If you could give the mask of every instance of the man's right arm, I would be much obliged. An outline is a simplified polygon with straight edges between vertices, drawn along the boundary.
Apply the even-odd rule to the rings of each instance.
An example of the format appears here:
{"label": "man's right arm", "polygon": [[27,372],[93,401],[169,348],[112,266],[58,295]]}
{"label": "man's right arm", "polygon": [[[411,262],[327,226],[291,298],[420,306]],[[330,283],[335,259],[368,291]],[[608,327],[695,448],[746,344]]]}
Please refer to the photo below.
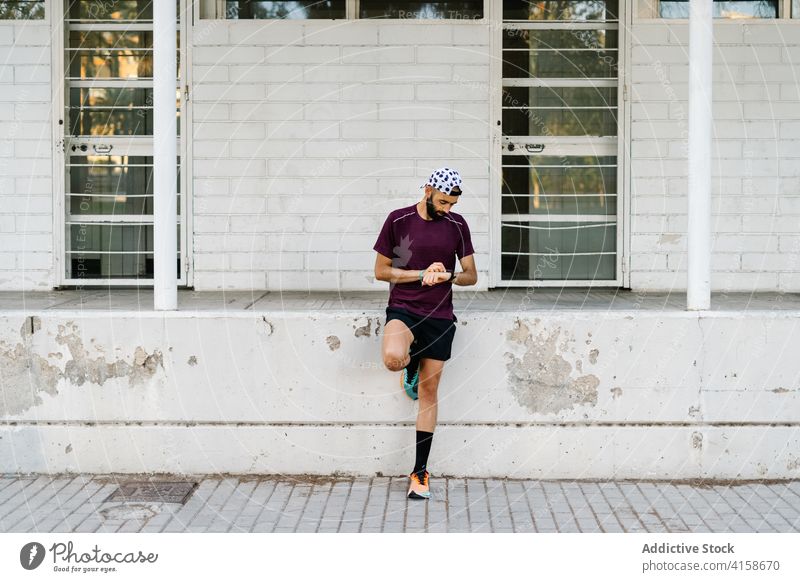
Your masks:
{"label": "man's right arm", "polygon": [[[389,282],[393,284],[419,281],[419,270],[408,270],[392,267],[392,259],[385,256],[380,253],[377,253],[375,265],[375,279]],[[423,271],[444,272],[445,268],[442,262],[435,262]]]}
{"label": "man's right arm", "polygon": [[375,279],[389,282],[393,284],[419,281],[419,270],[408,270],[392,267],[392,259],[385,256],[376,252],[375,273]]}

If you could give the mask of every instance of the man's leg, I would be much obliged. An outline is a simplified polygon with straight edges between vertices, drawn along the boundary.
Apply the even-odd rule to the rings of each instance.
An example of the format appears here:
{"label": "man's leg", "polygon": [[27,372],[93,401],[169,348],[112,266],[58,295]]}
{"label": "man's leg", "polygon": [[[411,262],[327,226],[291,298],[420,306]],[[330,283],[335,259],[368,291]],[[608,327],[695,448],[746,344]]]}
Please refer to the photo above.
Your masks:
{"label": "man's leg", "polygon": [[437,420],[438,387],[445,362],[423,357],[421,361],[419,393],[419,408],[416,425],[417,430],[429,432],[434,432]]}
{"label": "man's leg", "polygon": [[392,319],[384,326],[382,345],[382,356],[384,364],[390,371],[400,372],[410,362],[409,350],[414,338],[413,334],[406,324],[402,321],[398,319]]}
{"label": "man's leg", "polygon": [[421,361],[419,391],[419,408],[416,425],[416,457],[413,472],[420,475],[426,471],[427,462],[432,442],[433,435],[437,420],[438,396],[438,386],[445,361],[423,358]]}

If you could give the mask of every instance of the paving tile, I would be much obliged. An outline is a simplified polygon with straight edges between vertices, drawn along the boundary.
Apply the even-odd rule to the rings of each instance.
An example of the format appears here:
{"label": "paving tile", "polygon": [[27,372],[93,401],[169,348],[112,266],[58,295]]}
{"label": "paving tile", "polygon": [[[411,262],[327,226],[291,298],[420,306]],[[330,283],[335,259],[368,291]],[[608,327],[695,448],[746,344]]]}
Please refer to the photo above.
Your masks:
{"label": "paving tile", "polygon": [[118,487],[115,479],[93,475],[20,477],[0,477],[0,531],[57,532],[202,532],[211,531],[322,532],[590,532],[800,532],[800,489],[796,482],[727,484],[698,486],[668,482],[556,481],[442,478],[429,501],[406,499],[406,476],[305,481],[289,477],[198,477],[198,486],[184,505],[165,503],[125,503],[104,501]]}

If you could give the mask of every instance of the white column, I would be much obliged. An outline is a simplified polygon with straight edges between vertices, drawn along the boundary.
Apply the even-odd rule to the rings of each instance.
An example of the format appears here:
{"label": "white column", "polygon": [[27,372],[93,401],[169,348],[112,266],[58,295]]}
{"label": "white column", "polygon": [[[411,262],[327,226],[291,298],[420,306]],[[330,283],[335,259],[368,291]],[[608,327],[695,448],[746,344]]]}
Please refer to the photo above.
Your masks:
{"label": "white column", "polygon": [[175,1],[164,0],[153,3],[153,64],[154,166],[154,310],[177,310],[177,179],[176,78],[177,18]]}
{"label": "white column", "polygon": [[712,16],[712,0],[689,0],[689,93],[688,116],[688,254],[687,310],[704,310],[710,308],[711,242],[711,162],[712,128],[712,53],[713,49]]}

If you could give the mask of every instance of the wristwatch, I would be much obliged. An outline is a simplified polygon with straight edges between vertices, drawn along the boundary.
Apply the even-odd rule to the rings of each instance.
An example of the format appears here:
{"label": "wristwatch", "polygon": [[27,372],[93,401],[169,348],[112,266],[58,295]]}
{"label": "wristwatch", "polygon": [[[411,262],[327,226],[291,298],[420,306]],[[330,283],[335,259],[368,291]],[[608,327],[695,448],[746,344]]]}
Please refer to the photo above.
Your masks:
{"label": "wristwatch", "polygon": [[446,272],[450,273],[451,275],[451,279],[450,277],[449,282],[454,283],[456,278],[458,274],[453,270],[447,270]]}

